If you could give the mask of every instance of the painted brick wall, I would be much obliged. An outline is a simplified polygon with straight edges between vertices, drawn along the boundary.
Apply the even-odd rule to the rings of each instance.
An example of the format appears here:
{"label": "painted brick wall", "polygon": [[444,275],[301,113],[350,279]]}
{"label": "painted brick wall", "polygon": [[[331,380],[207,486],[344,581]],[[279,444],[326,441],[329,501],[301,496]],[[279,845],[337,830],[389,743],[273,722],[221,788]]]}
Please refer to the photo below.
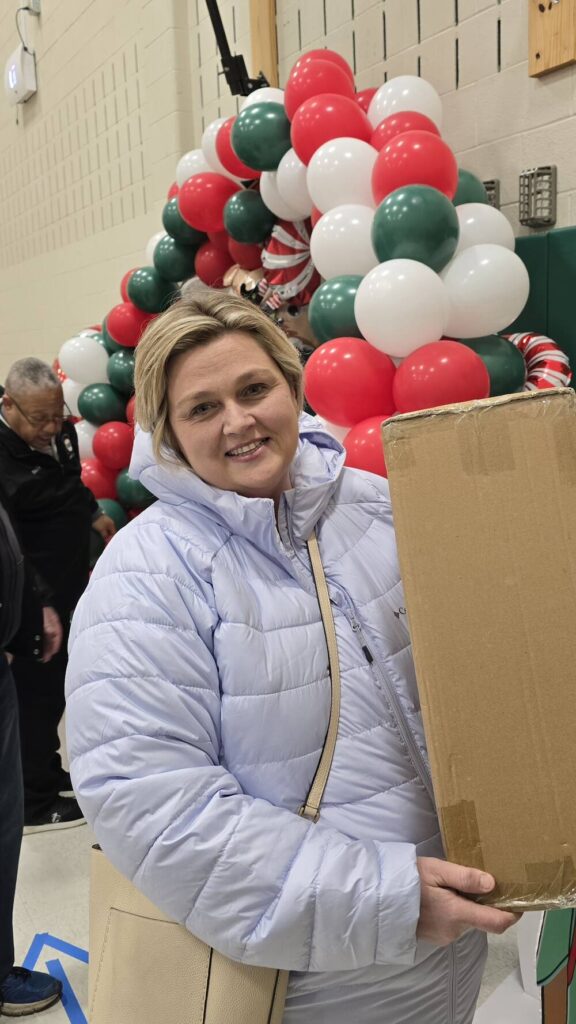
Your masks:
{"label": "painted brick wall", "polygon": [[[187,0],[43,0],[41,19],[19,16],[26,43],[36,51],[39,92],[29,103],[16,109],[0,102],[0,380],[13,359],[33,353],[51,361],[65,339],[84,326],[98,321],[120,299],[117,289],[124,270],[143,263],[147,239],[160,227],[160,213],[180,155],[195,144],[192,107],[190,31]],[[0,7],[0,61],[2,66],[18,42],[14,21],[16,1],[4,0]]]}

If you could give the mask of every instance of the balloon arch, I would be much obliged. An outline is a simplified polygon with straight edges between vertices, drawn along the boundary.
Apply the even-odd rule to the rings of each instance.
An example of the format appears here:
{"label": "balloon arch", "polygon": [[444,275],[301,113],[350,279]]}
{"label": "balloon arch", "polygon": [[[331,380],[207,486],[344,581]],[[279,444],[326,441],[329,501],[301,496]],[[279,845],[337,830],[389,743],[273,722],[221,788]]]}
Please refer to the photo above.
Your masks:
{"label": "balloon arch", "polygon": [[500,335],[522,312],[529,294],[528,272],[515,250],[513,229],[503,214],[490,206],[483,183],[459,165],[442,132],[442,101],[432,85],[419,77],[399,76],[379,87],[356,92],[352,69],[338,53],[326,49],[309,51],[295,62],[284,90],[263,87],[245,98],[238,116],[214,121],[205,128],[200,147],[182,156],[162,214],[163,229],[148,241],[145,265],[127,271],[120,284],[121,300],[96,328],[83,331],[63,344],[55,364],[62,379],[66,401],[76,417],[85,481],[120,525],[147,505],[153,497],[127,474],[133,438],[133,353],[148,323],[196,282],[245,294],[273,316],[308,355],[305,378],[307,402],[346,446],[348,465],[386,474],[379,425],[394,413],[570,382],[569,360],[551,340],[520,335]]}

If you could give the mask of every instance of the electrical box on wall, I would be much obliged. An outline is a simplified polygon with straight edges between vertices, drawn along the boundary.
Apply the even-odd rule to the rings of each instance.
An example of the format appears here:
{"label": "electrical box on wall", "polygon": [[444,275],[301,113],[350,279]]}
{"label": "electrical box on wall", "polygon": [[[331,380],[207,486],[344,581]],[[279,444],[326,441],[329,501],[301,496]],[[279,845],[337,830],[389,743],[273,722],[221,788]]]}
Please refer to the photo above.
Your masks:
{"label": "electrical box on wall", "polygon": [[20,44],[7,60],[5,67],[4,86],[9,103],[14,105],[26,102],[37,90],[37,86],[35,56]]}

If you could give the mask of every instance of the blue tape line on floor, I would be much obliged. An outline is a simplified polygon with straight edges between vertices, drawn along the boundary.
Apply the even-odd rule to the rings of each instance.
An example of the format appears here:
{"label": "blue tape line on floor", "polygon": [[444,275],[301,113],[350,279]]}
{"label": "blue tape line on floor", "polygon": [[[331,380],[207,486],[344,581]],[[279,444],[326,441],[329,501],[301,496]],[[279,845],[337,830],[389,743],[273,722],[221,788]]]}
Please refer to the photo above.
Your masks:
{"label": "blue tape line on floor", "polygon": [[59,960],[56,959],[45,962],[51,976],[61,981],[62,985],[62,1004],[69,1020],[70,1024],[88,1024],[87,1019],[82,1010],[64,969]]}
{"label": "blue tape line on floor", "polygon": [[60,939],[48,933],[38,933],[33,940],[23,963],[23,966],[28,969],[33,969],[44,947],[47,946],[82,962],[88,964],[88,952],[84,949]]}

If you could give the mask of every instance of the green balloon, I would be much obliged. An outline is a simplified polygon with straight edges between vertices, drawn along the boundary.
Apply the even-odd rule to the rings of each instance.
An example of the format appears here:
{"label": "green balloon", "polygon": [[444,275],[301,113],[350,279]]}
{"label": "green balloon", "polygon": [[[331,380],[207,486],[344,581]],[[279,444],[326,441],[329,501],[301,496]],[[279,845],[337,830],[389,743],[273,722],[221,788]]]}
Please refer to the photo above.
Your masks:
{"label": "green balloon", "polygon": [[315,292],[308,308],[309,322],[316,339],[321,343],[340,337],[363,337],[358,327],[354,312],[354,304],[357,291],[363,279],[363,275],[343,275],[326,280]]}
{"label": "green balloon", "polygon": [[438,273],[450,262],[456,250],[460,232],[458,216],[454,204],[442,193],[433,187],[414,185],[395,190],[385,198],[376,211],[372,229],[372,244],[380,262],[396,259],[411,259],[425,264]]}
{"label": "green balloon", "polygon": [[104,513],[110,517],[118,530],[127,524],[128,518],[124,509],[117,500],[109,499],[98,499],[98,504]]}
{"label": "green balloon", "polygon": [[457,191],[453,201],[454,205],[457,206],[469,203],[481,203],[489,205],[489,198],[485,187],[482,181],[472,173],[461,168],[459,171],[459,183]]}
{"label": "green balloon", "polygon": [[96,383],[87,386],[81,392],[78,398],[78,408],[81,416],[91,424],[99,426],[110,421],[125,421],[126,398],[110,384],[102,383]]}
{"label": "green balloon", "polygon": [[110,384],[119,391],[130,396],[134,391],[134,371],[135,357],[134,350],[125,347],[121,350],[111,355],[108,361],[107,368],[107,373]]}
{"label": "green balloon", "polygon": [[156,500],[154,495],[149,492],[140,482],[130,477],[128,468],[120,472],[116,480],[116,487],[118,497],[123,506],[130,509],[135,508],[145,508]]}
{"label": "green balloon", "polygon": [[272,232],[276,219],[273,213],[267,208],[258,192],[249,190],[236,192],[227,202],[224,209],[224,225],[227,232],[238,242],[256,244],[264,242]]}
{"label": "green balloon", "polygon": [[527,372],[526,365],[522,354],[512,342],[499,336],[494,335],[473,339],[459,339],[460,343],[465,345],[477,353],[485,364],[488,370],[491,384],[490,397],[500,396],[522,391],[526,382]]}
{"label": "green balloon", "polygon": [[177,241],[185,245],[199,246],[207,240],[207,235],[197,230],[188,224],[182,217],[179,210],[177,197],[174,197],[166,203],[163,210],[162,219],[163,225],[168,235]]}
{"label": "green balloon", "polygon": [[155,267],[142,267],[133,272],[128,283],[127,290],[130,301],[141,310],[151,313],[158,313],[167,309],[174,297],[175,291],[173,284],[160,275]]}
{"label": "green balloon", "polygon": [[102,322],[102,336],[104,346],[110,355],[126,348],[115,341],[110,334],[107,328],[107,318],[105,317]]}
{"label": "green balloon", "polygon": [[167,235],[157,243],[154,252],[154,263],[157,271],[167,280],[175,283],[185,280],[194,275],[194,264],[197,248],[177,242],[171,235]]}
{"label": "green balloon", "polygon": [[278,103],[261,103],[251,104],[238,115],[233,125],[231,139],[232,146],[237,156],[250,167],[262,171],[272,171],[276,170],[282,158],[291,147],[291,126],[283,105]]}

